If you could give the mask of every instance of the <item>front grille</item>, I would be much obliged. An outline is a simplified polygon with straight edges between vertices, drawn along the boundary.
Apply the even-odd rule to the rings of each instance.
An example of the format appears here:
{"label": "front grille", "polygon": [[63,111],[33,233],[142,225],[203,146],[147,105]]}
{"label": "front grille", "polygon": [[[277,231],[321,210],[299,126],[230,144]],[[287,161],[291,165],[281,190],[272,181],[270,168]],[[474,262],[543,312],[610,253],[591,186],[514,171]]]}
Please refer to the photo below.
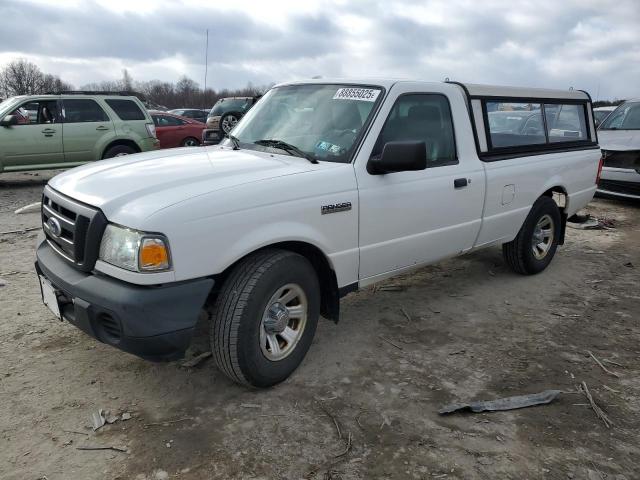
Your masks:
{"label": "front grille", "polygon": [[636,195],[640,196],[640,182],[634,182],[622,181],[614,180],[600,179],[598,186],[599,190],[632,195]]}
{"label": "front grille", "polygon": [[97,258],[99,243],[106,224],[106,220],[103,214],[98,210],[73,200],[59,193],[47,186],[44,191],[42,199],[42,207],[41,211],[43,228],[48,244],[59,254],[77,268],[84,271],[90,271],[93,267]]}

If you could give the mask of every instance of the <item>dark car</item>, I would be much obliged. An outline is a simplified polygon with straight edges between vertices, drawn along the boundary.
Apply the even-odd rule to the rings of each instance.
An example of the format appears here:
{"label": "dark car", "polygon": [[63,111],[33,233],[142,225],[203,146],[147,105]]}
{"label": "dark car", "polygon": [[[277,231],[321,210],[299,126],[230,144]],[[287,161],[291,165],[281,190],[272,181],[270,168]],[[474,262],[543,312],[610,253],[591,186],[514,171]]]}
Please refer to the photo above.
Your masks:
{"label": "dark car", "polygon": [[203,143],[207,145],[216,144],[227,134],[232,130],[240,119],[257,101],[261,97],[228,97],[219,99],[209,113],[206,121],[207,125],[207,129],[203,132]]}
{"label": "dark car", "polygon": [[205,124],[196,120],[180,116],[167,112],[151,111],[150,113],[156,128],[156,135],[160,143],[161,148],[169,148],[191,146],[196,146],[200,145],[200,141]]}
{"label": "dark car", "polygon": [[207,117],[209,111],[203,109],[185,108],[182,109],[174,109],[167,111],[170,113],[183,117],[196,120],[203,123],[206,123]]}

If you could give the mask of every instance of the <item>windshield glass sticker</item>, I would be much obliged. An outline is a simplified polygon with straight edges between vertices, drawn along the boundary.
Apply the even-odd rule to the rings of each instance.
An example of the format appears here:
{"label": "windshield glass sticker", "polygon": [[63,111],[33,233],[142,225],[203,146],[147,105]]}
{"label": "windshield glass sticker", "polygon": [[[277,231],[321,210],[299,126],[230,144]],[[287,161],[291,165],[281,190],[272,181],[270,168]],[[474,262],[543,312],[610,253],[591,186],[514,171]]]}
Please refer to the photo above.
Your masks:
{"label": "windshield glass sticker", "polygon": [[381,90],[376,89],[358,88],[339,88],[332,99],[337,100],[355,100],[371,102],[375,102]]}
{"label": "windshield glass sticker", "polygon": [[319,141],[316,145],[314,151],[315,154],[321,157],[326,157],[330,155],[333,156],[338,156],[343,154],[347,151],[343,147],[326,141]]}

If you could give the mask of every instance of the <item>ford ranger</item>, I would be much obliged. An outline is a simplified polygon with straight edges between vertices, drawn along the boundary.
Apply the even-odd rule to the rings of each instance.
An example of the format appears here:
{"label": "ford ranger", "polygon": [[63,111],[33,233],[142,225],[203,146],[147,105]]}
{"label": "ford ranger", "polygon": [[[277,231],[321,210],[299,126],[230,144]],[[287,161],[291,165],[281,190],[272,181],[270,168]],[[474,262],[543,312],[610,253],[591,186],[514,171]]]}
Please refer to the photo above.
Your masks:
{"label": "ford ranger", "polygon": [[55,176],[44,189],[42,201],[43,238],[37,249],[37,268],[44,302],[57,318],[64,319],[100,341],[149,360],[171,360],[183,357],[202,311],[209,316],[211,349],[217,366],[232,380],[249,386],[268,387],[286,379],[302,361],[313,340],[319,316],[338,321],[341,296],[406,271],[480,248],[501,245],[506,263],[520,274],[537,274],[545,269],[564,240],[566,219],[588,204],[594,194],[601,163],[589,94],[584,92],[474,85],[453,82],[313,80],[276,85],[244,116],[220,146],[142,153],[89,164]]}

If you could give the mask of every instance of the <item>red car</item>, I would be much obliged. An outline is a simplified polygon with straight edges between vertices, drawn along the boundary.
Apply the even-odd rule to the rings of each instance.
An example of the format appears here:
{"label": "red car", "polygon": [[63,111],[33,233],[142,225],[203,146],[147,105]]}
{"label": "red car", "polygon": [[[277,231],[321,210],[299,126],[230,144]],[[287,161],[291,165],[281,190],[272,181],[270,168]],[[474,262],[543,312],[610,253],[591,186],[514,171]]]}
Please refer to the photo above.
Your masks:
{"label": "red car", "polygon": [[169,148],[189,146],[199,146],[201,142],[202,132],[207,125],[196,120],[180,116],[166,112],[152,111],[150,114],[156,127],[156,136],[160,142],[161,148]]}

